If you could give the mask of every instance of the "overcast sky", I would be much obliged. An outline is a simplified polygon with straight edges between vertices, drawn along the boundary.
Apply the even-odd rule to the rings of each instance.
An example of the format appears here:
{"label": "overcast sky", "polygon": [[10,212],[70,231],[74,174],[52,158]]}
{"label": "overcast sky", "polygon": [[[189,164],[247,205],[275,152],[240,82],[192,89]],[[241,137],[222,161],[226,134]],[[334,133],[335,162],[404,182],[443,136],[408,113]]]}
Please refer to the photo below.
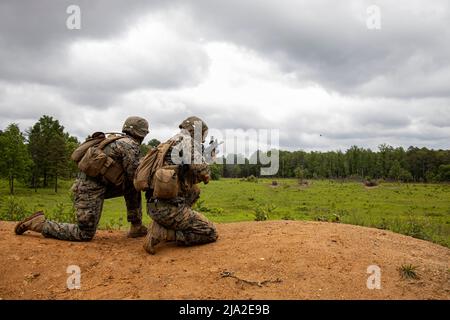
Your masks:
{"label": "overcast sky", "polygon": [[[139,115],[148,119],[151,127],[149,138],[167,139],[175,132],[180,120],[191,115],[201,116],[213,129],[279,129],[281,149],[328,150],[346,149],[353,145],[375,148],[382,143],[407,147],[411,145],[450,149],[450,2],[446,0],[365,1],[237,0],[148,1],[92,0],[80,1],[44,0],[34,1],[0,0],[0,130],[13,121],[25,130],[45,114],[58,118],[68,132],[82,139],[94,131],[118,131],[127,115]],[[66,27],[67,7],[74,4],[81,8],[81,30],[70,30]],[[366,20],[372,16],[366,9],[371,5],[377,5],[380,10],[381,29],[368,29]]]}

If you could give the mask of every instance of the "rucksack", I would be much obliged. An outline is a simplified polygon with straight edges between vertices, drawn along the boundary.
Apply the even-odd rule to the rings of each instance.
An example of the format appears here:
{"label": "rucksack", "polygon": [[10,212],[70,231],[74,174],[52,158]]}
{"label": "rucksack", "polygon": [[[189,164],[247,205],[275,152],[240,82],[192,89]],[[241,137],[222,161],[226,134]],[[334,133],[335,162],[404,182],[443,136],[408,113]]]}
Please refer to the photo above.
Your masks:
{"label": "rucksack", "polygon": [[124,171],[123,167],[110,157],[104,153],[104,148],[109,144],[117,140],[124,138],[124,136],[115,136],[106,138],[105,134],[101,132],[96,132],[82,144],[72,153],[71,157],[77,164],[80,171],[84,172],[87,176],[94,177],[102,176],[103,177],[110,182],[116,185],[120,185],[123,183],[124,175]]}
{"label": "rucksack", "polygon": [[148,151],[148,153],[141,159],[139,164],[135,172],[134,181],[133,181],[135,189],[138,191],[145,191],[149,189],[154,189],[155,181],[154,177],[157,170],[163,167],[165,157],[168,151],[176,142],[175,140],[170,140]]}
{"label": "rucksack", "polygon": [[106,137],[105,133],[101,132],[95,132],[90,136],[72,153],[71,158],[72,160],[78,164],[85,154],[88,149],[93,146],[97,145],[101,142],[106,139]]}

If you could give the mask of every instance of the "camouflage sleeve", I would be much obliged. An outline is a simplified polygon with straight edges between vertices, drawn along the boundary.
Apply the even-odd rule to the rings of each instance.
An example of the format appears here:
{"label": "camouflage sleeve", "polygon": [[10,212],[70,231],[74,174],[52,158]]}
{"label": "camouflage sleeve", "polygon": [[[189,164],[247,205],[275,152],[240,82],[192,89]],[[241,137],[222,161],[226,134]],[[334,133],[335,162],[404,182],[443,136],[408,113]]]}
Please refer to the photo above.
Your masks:
{"label": "camouflage sleeve", "polygon": [[141,193],[134,188],[133,181],[135,172],[139,164],[140,154],[140,144],[130,138],[126,138],[118,141],[118,145],[122,158],[122,163],[125,173],[124,194],[127,210],[127,221],[136,224],[142,223]]}
{"label": "camouflage sleeve", "polygon": [[105,152],[115,160],[122,164],[124,171],[126,179],[129,180],[134,178],[134,175],[139,163],[140,153],[140,147],[138,143],[130,138],[127,137],[116,141],[112,143],[105,148]]}
{"label": "camouflage sleeve", "polygon": [[128,179],[133,179],[136,170],[139,164],[140,152],[140,148],[138,143],[133,141],[130,143],[123,143],[119,144],[120,151],[122,156],[122,164],[126,175]]}

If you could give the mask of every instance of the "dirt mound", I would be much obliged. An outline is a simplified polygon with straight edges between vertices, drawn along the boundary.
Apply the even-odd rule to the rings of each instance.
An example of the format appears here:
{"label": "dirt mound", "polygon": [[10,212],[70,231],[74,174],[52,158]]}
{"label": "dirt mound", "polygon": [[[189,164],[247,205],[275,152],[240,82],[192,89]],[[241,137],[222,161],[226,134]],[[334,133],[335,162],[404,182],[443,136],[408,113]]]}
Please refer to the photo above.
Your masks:
{"label": "dirt mound", "polygon": [[[46,239],[39,235],[28,233],[20,237],[13,234],[14,223],[0,222],[0,299],[136,299],[342,299],[450,299],[450,250],[435,244],[386,231],[341,224],[289,221],[271,221],[222,224],[218,225],[220,237],[216,243],[203,246],[187,248],[168,245],[160,249],[157,255],[149,256],[142,248],[142,239],[128,239],[124,231],[99,231],[91,243],[73,243]],[[68,290],[66,286],[68,265],[78,265],[81,269],[81,290]],[[369,265],[378,265],[381,269],[381,290],[369,290],[366,283],[369,276],[367,269]],[[404,280],[397,269],[404,264],[415,265],[420,278],[416,280]]]}

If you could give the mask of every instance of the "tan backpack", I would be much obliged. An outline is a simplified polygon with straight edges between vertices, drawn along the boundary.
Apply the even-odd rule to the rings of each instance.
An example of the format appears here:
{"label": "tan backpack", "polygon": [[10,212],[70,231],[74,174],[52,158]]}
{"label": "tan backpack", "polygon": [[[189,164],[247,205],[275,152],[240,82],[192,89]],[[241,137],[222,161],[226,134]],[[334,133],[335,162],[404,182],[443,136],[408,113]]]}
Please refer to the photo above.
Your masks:
{"label": "tan backpack", "polygon": [[[143,191],[155,188],[155,181],[154,177],[158,169],[162,168],[164,163],[164,159],[168,151],[177,141],[170,140],[148,151],[148,153],[141,159],[138,167],[136,170],[134,180],[134,186],[137,191]],[[165,173],[164,175],[157,175],[163,179],[163,176],[168,177]],[[168,180],[165,177],[164,180]]]}
{"label": "tan backpack", "polygon": [[78,168],[88,176],[93,177],[101,176],[110,182],[116,185],[122,185],[124,178],[124,171],[123,167],[106,154],[104,152],[104,148],[109,144],[117,140],[124,138],[124,136],[115,136],[110,138],[106,138],[105,134],[100,132],[96,132],[73,152],[71,157],[76,163],[77,161]]}
{"label": "tan backpack", "polygon": [[72,153],[71,158],[72,160],[78,164],[85,154],[90,147],[98,145],[101,142],[106,139],[106,137],[105,133],[101,132],[95,132],[89,137]]}

